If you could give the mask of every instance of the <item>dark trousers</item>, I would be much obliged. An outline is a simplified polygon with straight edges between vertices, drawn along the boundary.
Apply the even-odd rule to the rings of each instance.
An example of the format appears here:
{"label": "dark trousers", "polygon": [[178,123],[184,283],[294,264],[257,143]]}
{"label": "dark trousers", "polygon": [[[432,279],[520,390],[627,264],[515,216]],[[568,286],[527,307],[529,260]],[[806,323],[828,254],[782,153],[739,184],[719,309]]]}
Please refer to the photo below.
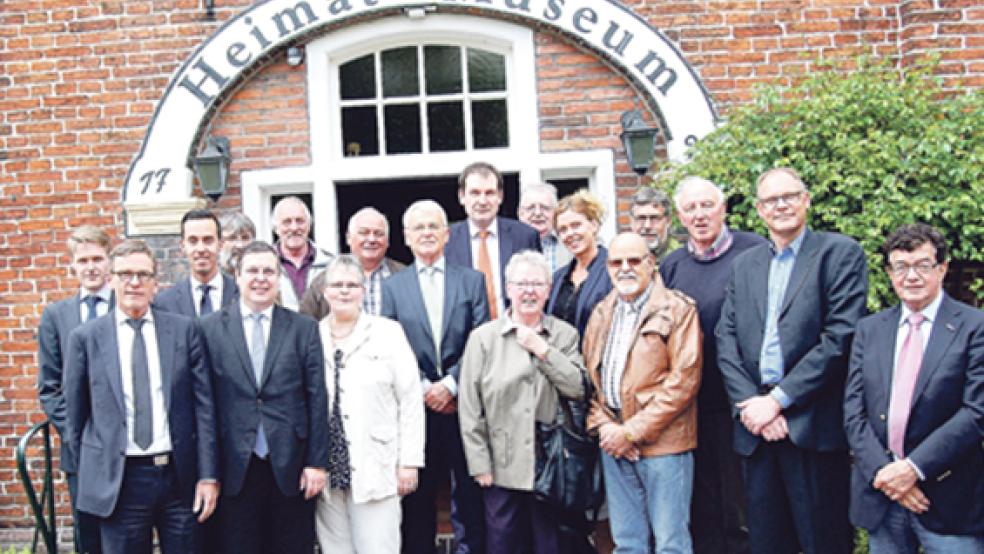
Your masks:
{"label": "dark trousers", "polygon": [[733,439],[734,421],[728,411],[700,412],[697,419],[698,445],[694,455],[695,475],[691,515],[691,532],[693,539],[694,552],[698,554],[747,554],[749,550],[749,540],[744,511],[745,501],[741,459],[733,450]]}
{"label": "dark trousers", "polygon": [[74,532],[75,552],[82,554],[98,554],[102,552],[101,546],[99,518],[87,513],[78,511],[76,505],[78,478],[78,474],[65,472],[66,480],[69,488],[74,526]]}
{"label": "dark trousers", "polygon": [[457,414],[441,415],[428,409],[426,413],[426,430],[425,467],[420,470],[417,490],[402,499],[403,511],[401,529],[402,552],[409,554],[434,554],[436,530],[436,499],[439,486],[450,472],[452,479],[452,510],[451,517],[454,530],[457,554],[483,554],[485,545],[485,518],[481,489],[469,474],[462,446]]}
{"label": "dark trousers", "polygon": [[156,528],[160,543],[160,552],[164,554],[185,554],[198,552],[196,519],[191,510],[191,502],[181,499],[179,486],[173,464],[155,467],[149,457],[127,458],[118,501],[112,514],[100,520],[102,550],[107,554],[150,554],[153,550],[152,530]]}
{"label": "dark trousers", "polygon": [[286,497],[278,488],[269,462],[252,456],[248,466],[241,491],[236,496],[220,496],[217,509],[217,533],[220,544],[220,552],[231,554],[270,554],[275,553],[308,554],[314,551],[314,510],[316,499],[304,500],[302,493]]}
{"label": "dark trousers", "polygon": [[483,490],[486,526],[486,554],[556,554],[562,551],[561,533],[553,509],[536,500],[532,492],[501,488],[494,485]]}
{"label": "dark trousers", "polygon": [[744,462],[748,522],[752,552],[756,554],[782,554],[802,552],[806,554],[850,554],[853,549],[853,532],[848,520],[849,476],[849,461],[846,452],[819,452],[796,447],[787,439],[776,443],[762,442]]}

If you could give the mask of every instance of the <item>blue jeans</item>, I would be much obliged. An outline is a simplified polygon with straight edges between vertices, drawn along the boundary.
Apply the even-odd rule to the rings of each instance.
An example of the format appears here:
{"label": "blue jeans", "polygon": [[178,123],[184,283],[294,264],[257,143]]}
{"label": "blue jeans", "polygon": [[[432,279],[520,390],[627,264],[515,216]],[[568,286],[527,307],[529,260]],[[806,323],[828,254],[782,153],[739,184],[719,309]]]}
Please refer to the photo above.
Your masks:
{"label": "blue jeans", "polygon": [[651,538],[655,540],[655,553],[692,553],[692,545],[689,530],[690,509],[693,483],[693,452],[642,458],[636,462],[613,458],[602,451],[602,459],[611,527],[617,554],[652,553]]}
{"label": "blue jeans", "polygon": [[984,554],[984,535],[945,535],[936,533],[924,527],[917,516],[897,503],[892,503],[886,513],[882,523],[878,528],[869,531],[869,548],[871,554],[916,554],[920,544],[927,554]]}

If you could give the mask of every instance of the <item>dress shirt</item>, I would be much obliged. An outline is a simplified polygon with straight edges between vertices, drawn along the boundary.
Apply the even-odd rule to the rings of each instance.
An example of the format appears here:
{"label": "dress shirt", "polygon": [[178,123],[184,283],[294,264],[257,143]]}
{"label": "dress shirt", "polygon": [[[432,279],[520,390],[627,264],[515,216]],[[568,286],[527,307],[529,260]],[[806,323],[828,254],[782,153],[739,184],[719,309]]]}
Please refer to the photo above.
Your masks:
{"label": "dress shirt", "polygon": [[363,301],[363,312],[372,315],[379,315],[381,310],[382,296],[381,284],[383,280],[391,276],[391,271],[384,259],[376,269],[366,277],[365,288],[365,293]]}
{"label": "dress shirt", "polygon": [[193,276],[189,277],[194,303],[195,313],[200,316],[203,292],[199,287],[204,284],[210,285],[209,296],[213,311],[219,311],[222,307],[222,288],[223,280],[221,270],[207,283],[200,282]]}
{"label": "dress shirt", "polygon": [[133,433],[134,428],[133,378],[132,371],[132,351],[134,331],[127,323],[129,317],[117,308],[115,312],[124,404],[124,408],[127,433],[126,456],[143,456],[160,454],[170,452],[172,448],[165,404],[160,361],[155,324],[152,311],[148,310],[142,319],[146,321],[141,330],[147,354],[149,382],[151,389],[151,404],[153,423],[153,440],[146,450],[135,444]]}
{"label": "dress shirt", "polygon": [[[431,325],[432,334],[435,342],[435,358],[438,362],[438,372],[443,373],[440,341],[443,327],[443,318],[445,283],[446,261],[443,256],[430,266],[422,265],[419,261],[415,262],[425,307],[433,305],[441,316],[436,329]],[[457,384],[452,375],[446,375],[439,382],[445,386],[453,396],[457,396]],[[424,392],[426,392],[432,382],[426,379],[421,379]],[[431,281],[430,272],[433,272],[433,281]],[[428,309],[428,321],[430,322]]]}
{"label": "dress shirt", "polygon": [[635,337],[635,331],[640,317],[653,289],[654,284],[650,283],[646,290],[635,299],[631,301],[625,301],[620,296],[613,318],[611,329],[608,335],[602,359],[602,385],[604,395],[609,407],[620,410],[622,406],[620,393],[622,376],[624,372],[628,354]]}
{"label": "dress shirt", "polygon": [[[102,301],[96,304],[96,313],[97,317],[107,314],[109,310],[112,293],[112,289],[108,283],[95,293]],[[84,323],[87,322],[88,308],[85,302],[85,298],[94,295],[88,291],[80,289],[79,296],[79,303],[80,321]]]}
{"label": "dress shirt", "polygon": [[[504,314],[504,299],[502,290],[500,256],[498,241],[499,237],[498,230],[498,218],[495,218],[487,229],[486,246],[488,251],[492,275],[493,284],[498,314]],[[478,227],[469,219],[467,223],[470,240],[472,263],[472,268],[480,271],[478,267],[479,253],[481,246],[481,240]]]}
{"label": "dress shirt", "polygon": [[[247,306],[244,301],[240,300],[240,311],[242,318],[247,346],[247,352],[252,352],[253,325],[255,325],[255,320],[251,317],[254,313],[252,309]],[[272,321],[273,305],[271,305],[261,311],[264,316],[262,321],[264,341],[266,346],[266,350],[269,351],[269,339]]]}
{"label": "dress shirt", "polygon": [[[776,252],[773,243],[772,248],[774,255],[770,264],[768,282],[768,298],[766,320],[760,357],[760,373],[763,384],[776,384],[783,378],[785,371],[778,327],[779,314],[795,262],[805,237],[805,228],[790,244],[780,252]],[[783,409],[788,408],[792,401],[780,387],[776,387],[769,393],[780,405]]]}
{"label": "dress shirt", "polygon": [[557,257],[557,251],[559,244],[558,240],[555,234],[552,231],[541,237],[541,244],[544,255],[550,268],[550,272],[551,276],[558,268]]}

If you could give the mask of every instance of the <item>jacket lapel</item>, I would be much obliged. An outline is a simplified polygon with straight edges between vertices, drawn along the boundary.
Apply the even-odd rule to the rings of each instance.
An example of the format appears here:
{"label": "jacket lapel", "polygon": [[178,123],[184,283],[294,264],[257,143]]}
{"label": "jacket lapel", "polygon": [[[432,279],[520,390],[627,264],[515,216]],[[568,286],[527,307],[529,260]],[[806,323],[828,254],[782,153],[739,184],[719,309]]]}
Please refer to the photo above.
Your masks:
{"label": "jacket lapel", "polygon": [[292,331],[289,318],[286,317],[283,311],[285,309],[275,305],[273,311],[270,333],[267,342],[260,388],[262,390],[264,384],[268,381],[276,359],[288,333]]}
{"label": "jacket lapel", "polygon": [[884,313],[874,331],[877,335],[869,342],[873,350],[873,363],[876,375],[880,382],[876,389],[882,395],[878,397],[879,413],[888,413],[893,378],[894,356],[898,331],[898,325],[900,314],[900,306],[896,306]]}
{"label": "jacket lapel", "polygon": [[952,307],[951,301],[948,297],[944,296],[937,314],[937,321],[933,323],[929,338],[913,393],[913,406],[919,398],[932,376],[939,367],[941,360],[963,324],[959,317],[959,313],[951,309]]}
{"label": "jacket lapel", "polygon": [[222,273],[223,287],[223,291],[221,301],[221,307],[226,307],[235,300],[238,299],[239,294],[237,285],[234,278],[227,274]]}
{"label": "jacket lapel", "polygon": [[81,325],[81,309],[84,305],[81,290],[74,298],[75,302],[68,302],[64,303],[65,319],[67,326],[66,328],[70,331]]}
{"label": "jacket lapel", "polygon": [[232,348],[239,356],[246,380],[252,385],[254,389],[258,389],[254,374],[243,327],[241,310],[238,302],[232,304],[229,309],[222,312],[223,325],[225,330],[225,334],[232,343]]}
{"label": "jacket lapel", "polygon": [[793,299],[805,283],[807,275],[809,275],[818,258],[814,253],[818,246],[819,237],[808,229],[806,229],[804,239],[793,266],[779,313],[780,319],[788,309]]}
{"label": "jacket lapel", "polygon": [[[771,259],[771,248],[764,246],[759,249],[756,255],[756,260],[747,277],[750,281],[750,285],[754,300],[754,305],[759,318],[760,323],[764,323],[766,319],[768,296],[768,281]],[[764,328],[764,325],[758,326]]]}
{"label": "jacket lapel", "polygon": [[177,291],[179,298],[178,302],[179,306],[184,305],[187,310],[191,310],[187,312],[193,317],[197,314],[195,305],[194,296],[192,293],[191,288],[190,277],[187,277],[176,285],[178,287]]}
{"label": "jacket lapel", "polygon": [[[420,267],[416,262],[409,267],[409,275],[410,285],[406,291],[409,301],[413,304],[412,311],[420,315],[419,320],[426,336],[433,344],[433,330],[431,329],[424,301],[418,273]],[[447,283],[447,275],[445,275],[445,283]],[[450,267],[446,262],[445,268]]]}
{"label": "jacket lapel", "polygon": [[[456,303],[456,298],[459,291],[459,276],[457,268],[451,264],[446,264],[445,287],[442,322],[442,328],[440,331],[442,349],[447,342],[445,339],[450,323],[452,310]],[[437,360],[437,368],[441,366],[442,360]]]}
{"label": "jacket lapel", "polygon": [[152,312],[155,323],[155,329],[159,355],[162,387],[164,394],[164,398],[165,412],[169,412],[171,400],[171,387],[175,355],[174,349],[175,341],[173,328],[169,325],[164,324],[159,318],[159,312]]}
{"label": "jacket lapel", "polygon": [[[99,366],[107,373],[109,383],[121,414],[125,413],[122,383],[122,372],[119,357],[118,334],[114,312],[110,312],[107,317],[98,320],[97,325],[101,326],[100,332],[96,335],[104,335],[109,338],[103,350],[97,353],[96,359],[100,360]],[[95,345],[99,347],[100,342],[96,340]]]}

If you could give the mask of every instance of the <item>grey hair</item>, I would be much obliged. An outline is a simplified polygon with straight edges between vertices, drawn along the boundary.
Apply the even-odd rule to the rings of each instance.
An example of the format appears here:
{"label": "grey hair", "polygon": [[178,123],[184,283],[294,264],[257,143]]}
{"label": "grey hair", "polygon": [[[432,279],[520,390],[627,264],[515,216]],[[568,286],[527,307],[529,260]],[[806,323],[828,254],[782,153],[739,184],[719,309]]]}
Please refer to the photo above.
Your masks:
{"label": "grey hair", "polygon": [[709,186],[714,190],[720,204],[724,204],[726,196],[722,189],[715,183],[707,179],[696,176],[687,176],[681,180],[674,191],[673,200],[678,210],[680,209],[681,199],[685,192],[699,186]]}
{"label": "grey hair", "polygon": [[354,255],[348,254],[342,254],[337,256],[328,262],[324,270],[327,285],[328,280],[336,271],[343,270],[349,270],[354,272],[358,275],[360,280],[364,282],[365,276],[362,266],[358,259]]}
{"label": "grey hair", "polygon": [[278,201],[272,211],[272,218],[275,224],[277,223],[279,219],[277,215],[279,210],[284,206],[290,203],[296,203],[302,207],[306,215],[307,220],[309,223],[313,222],[312,214],[306,203],[297,196],[287,196]]}
{"label": "grey hair", "polygon": [[630,208],[630,212],[634,212],[635,206],[645,206],[649,205],[662,206],[665,214],[670,214],[671,210],[671,203],[668,195],[664,192],[648,186],[642,186],[637,190],[633,196]]}
{"label": "grey hair", "polygon": [[360,216],[367,215],[375,215],[381,217],[384,223],[384,229],[387,236],[389,236],[389,224],[385,215],[373,207],[369,206],[361,209],[356,212],[348,219],[347,232],[351,234],[355,234],[355,222]]}
{"label": "grey hair", "polygon": [[249,234],[251,238],[255,238],[256,234],[256,229],[255,225],[251,219],[241,211],[236,211],[224,214],[220,218],[220,223],[223,237],[233,236],[244,230]]}
{"label": "grey hair", "polygon": [[409,206],[403,214],[402,221],[404,228],[408,228],[410,218],[418,212],[425,211],[433,211],[440,214],[444,226],[447,226],[447,216],[445,211],[441,205],[433,200],[425,199],[416,201]]}
{"label": "grey hair", "polygon": [[762,173],[756,180],[756,192],[766,180],[776,175],[786,175],[801,185],[804,191],[808,191],[808,187],[798,172],[794,168],[788,167],[780,167],[770,169]]}
{"label": "grey hair", "polygon": [[532,250],[523,250],[513,255],[510,259],[504,271],[507,281],[511,281],[514,273],[518,270],[519,266],[525,264],[540,268],[543,272],[548,286],[552,283],[552,277],[549,265],[544,255],[538,251]]}
{"label": "grey hair", "polygon": [[521,189],[519,204],[521,208],[528,194],[542,193],[548,195],[554,208],[556,207],[558,202],[557,189],[553,184],[537,182],[524,185]]}

